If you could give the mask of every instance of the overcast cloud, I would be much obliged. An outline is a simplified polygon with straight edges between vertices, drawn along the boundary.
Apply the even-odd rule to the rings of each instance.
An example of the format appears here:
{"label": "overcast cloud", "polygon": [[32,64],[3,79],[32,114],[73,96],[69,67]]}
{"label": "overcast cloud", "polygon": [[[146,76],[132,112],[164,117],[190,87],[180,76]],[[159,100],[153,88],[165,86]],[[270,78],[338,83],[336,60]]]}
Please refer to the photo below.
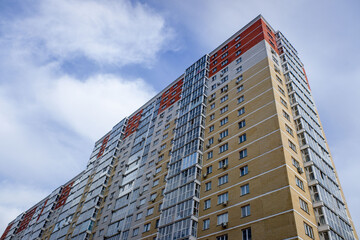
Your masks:
{"label": "overcast cloud", "polygon": [[183,72],[185,68],[204,54],[212,50],[255,17],[261,13],[275,29],[281,30],[298,51],[305,66],[313,93],[329,143],[352,216],[358,231],[360,222],[360,187],[357,183],[358,170],[360,166],[357,150],[359,143],[360,128],[357,122],[359,118],[360,70],[358,39],[360,38],[360,5],[358,1],[318,1],[302,0],[294,1],[278,0],[272,1],[204,0],[192,1],[188,0],[170,1],[165,0],[131,1],[127,0],[81,1],[60,0],[56,1],[15,1],[5,0],[0,3],[0,224],[1,233],[8,222],[40,200],[56,188],[84,169],[94,142],[109,130],[124,117],[130,114]]}

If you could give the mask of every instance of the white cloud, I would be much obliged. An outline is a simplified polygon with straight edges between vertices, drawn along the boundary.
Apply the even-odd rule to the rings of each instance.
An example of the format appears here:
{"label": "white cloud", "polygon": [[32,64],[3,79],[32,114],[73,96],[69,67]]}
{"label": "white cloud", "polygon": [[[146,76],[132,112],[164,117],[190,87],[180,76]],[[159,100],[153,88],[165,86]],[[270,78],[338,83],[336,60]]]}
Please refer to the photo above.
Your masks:
{"label": "white cloud", "polygon": [[94,140],[111,129],[106,129],[136,110],[135,106],[139,107],[155,95],[155,91],[141,79],[137,79],[129,81],[113,75],[97,75],[83,82],[77,81],[67,76],[61,78],[54,82],[48,82],[49,85],[41,89],[37,97],[42,104],[47,107],[47,111],[57,117],[63,122],[66,123],[73,129],[84,136],[87,136]]}
{"label": "white cloud", "polygon": [[154,89],[142,79],[137,77],[125,77],[100,71],[80,80],[64,71],[61,65],[79,56],[87,58],[100,66],[108,65],[145,64],[149,67],[171,38],[171,30],[166,26],[162,17],[143,4],[133,4],[128,1],[66,1],[38,1],[34,3],[36,11],[25,17],[21,16],[8,20],[1,18],[0,63],[0,166],[0,231],[4,230],[7,223],[39,201],[57,187],[70,179],[83,170],[95,141],[112,128],[117,122],[137,109],[154,95]]}
{"label": "white cloud", "polygon": [[109,63],[119,65],[135,63],[142,63],[151,64],[158,53],[172,36],[172,31],[166,26],[163,18],[151,10],[145,5],[124,0],[120,1],[95,1],[91,0],[77,1],[63,0],[61,1],[37,1],[38,5],[34,10],[34,14],[8,23],[4,26],[7,37],[16,41],[17,47],[30,47],[37,50],[34,54],[46,61],[50,57],[63,61],[78,56],[84,56],[101,64]]}

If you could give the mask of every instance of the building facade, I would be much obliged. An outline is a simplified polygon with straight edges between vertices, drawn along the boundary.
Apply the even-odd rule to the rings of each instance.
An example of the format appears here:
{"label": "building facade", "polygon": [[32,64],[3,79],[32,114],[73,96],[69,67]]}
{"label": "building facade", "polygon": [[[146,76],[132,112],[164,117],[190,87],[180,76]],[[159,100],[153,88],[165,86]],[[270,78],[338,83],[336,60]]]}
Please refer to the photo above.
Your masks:
{"label": "building facade", "polygon": [[304,68],[295,49],[282,33],[273,29],[261,15],[245,26],[210,53],[203,56],[187,68],[183,74],[134,113],[117,124],[96,143],[85,170],[10,223],[1,236],[0,240],[19,239],[74,239],[78,240],[91,239],[160,239],[207,239],[225,240],[230,239],[289,239],[354,240],[358,239],[336,172],[312,96]]}

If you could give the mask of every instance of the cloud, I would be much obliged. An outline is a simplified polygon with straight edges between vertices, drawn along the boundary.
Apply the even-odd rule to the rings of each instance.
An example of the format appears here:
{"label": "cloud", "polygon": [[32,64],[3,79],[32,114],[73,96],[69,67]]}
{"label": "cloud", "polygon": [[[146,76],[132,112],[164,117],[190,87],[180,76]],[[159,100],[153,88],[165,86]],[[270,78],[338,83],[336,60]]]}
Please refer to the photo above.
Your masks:
{"label": "cloud", "polygon": [[55,60],[64,61],[79,56],[83,56],[100,64],[111,64],[122,65],[138,63],[144,63],[150,65],[158,53],[173,35],[172,30],[166,26],[164,19],[145,5],[124,0],[116,1],[105,0],[100,2],[91,0],[77,1],[65,0],[61,1],[36,1],[37,4],[33,14],[3,24],[3,32],[8,40],[15,40],[14,47],[29,47],[37,51],[32,54],[43,61]]}
{"label": "cloud", "polygon": [[[130,77],[101,70],[103,66],[114,66],[118,67],[137,64],[139,68],[151,66],[160,52],[164,50],[172,37],[172,30],[165,25],[165,20],[146,5],[127,1],[66,1],[35,1],[32,5],[32,11],[7,18],[3,15],[0,20],[0,132],[0,231],[4,230],[7,223],[39,201],[57,187],[65,183],[84,169],[95,141],[108,131],[118,122],[141,106],[155,94],[154,88],[139,76]],[[84,58],[101,67],[81,80],[67,72],[63,65],[69,62]],[[76,62],[81,67],[83,62]],[[30,3],[25,1],[17,4]]]}

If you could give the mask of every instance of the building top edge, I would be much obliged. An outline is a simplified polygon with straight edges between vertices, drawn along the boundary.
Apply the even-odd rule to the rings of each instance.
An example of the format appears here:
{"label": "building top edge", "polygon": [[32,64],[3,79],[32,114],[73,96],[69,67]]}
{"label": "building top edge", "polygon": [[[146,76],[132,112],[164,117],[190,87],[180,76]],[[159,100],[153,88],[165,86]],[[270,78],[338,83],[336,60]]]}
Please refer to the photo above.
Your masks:
{"label": "building top edge", "polygon": [[226,44],[230,42],[232,40],[236,38],[236,36],[237,36],[244,31],[254,23],[260,19],[261,19],[270,27],[273,32],[276,32],[266,20],[260,13],[258,16],[257,16],[243,27],[226,40],[220,44],[213,50],[209,53],[210,56],[214,54]]}

